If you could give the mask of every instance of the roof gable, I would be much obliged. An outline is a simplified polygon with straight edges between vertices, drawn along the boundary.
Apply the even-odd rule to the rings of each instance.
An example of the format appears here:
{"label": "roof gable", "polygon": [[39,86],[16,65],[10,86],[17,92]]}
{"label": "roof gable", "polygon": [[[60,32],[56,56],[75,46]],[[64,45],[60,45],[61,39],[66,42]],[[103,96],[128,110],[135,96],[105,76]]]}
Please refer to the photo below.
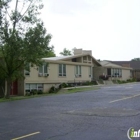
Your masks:
{"label": "roof gable", "polygon": [[115,64],[112,63],[108,61],[103,60],[105,61],[102,61],[100,62],[102,66],[107,67],[112,67],[121,68],[122,66]]}
{"label": "roof gable", "polygon": [[132,68],[131,67],[127,67],[123,66],[113,63],[111,62],[113,61],[108,61],[105,60],[100,62],[101,63],[103,67],[116,68],[129,69],[131,70]]}
{"label": "roof gable", "polygon": [[64,56],[53,57],[45,58],[41,58],[44,60],[59,61],[61,61],[59,60],[63,61],[71,59],[78,58],[84,56],[90,56],[92,59],[95,64],[96,62],[96,65],[101,66],[101,65],[94,57],[89,54],[78,54],[80,55],[76,55]]}

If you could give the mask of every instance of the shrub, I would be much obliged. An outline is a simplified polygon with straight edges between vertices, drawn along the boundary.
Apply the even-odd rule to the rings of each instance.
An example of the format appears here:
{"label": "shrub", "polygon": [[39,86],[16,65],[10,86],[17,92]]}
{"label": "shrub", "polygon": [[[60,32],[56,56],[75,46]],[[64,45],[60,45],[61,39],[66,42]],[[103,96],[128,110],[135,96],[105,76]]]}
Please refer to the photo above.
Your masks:
{"label": "shrub", "polygon": [[89,83],[91,82],[87,81],[82,84],[84,85],[89,85]]}
{"label": "shrub", "polygon": [[29,93],[32,95],[35,95],[39,92],[37,90],[33,90]]}
{"label": "shrub", "polygon": [[120,84],[123,83],[119,80],[116,81]]}
{"label": "shrub", "polygon": [[134,78],[132,79],[134,83],[135,82],[138,81]]}
{"label": "shrub", "polygon": [[127,82],[132,82],[132,79],[127,79]]}
{"label": "shrub", "polygon": [[68,83],[67,85],[68,87],[72,87],[72,84]]}
{"label": "shrub", "polygon": [[86,81],[86,82],[81,85],[97,85],[97,82],[95,81]]}
{"label": "shrub", "polygon": [[117,80],[118,83],[121,84],[127,83],[127,81],[123,80]]}
{"label": "shrub", "polygon": [[52,86],[49,91],[49,93],[55,93],[56,92],[56,88],[53,86]]}
{"label": "shrub", "polygon": [[62,87],[61,83],[58,88],[61,89]]}
{"label": "shrub", "polygon": [[28,91],[27,90],[25,95],[27,96],[31,96],[30,92]]}
{"label": "shrub", "polygon": [[123,80],[122,79],[122,83],[127,83],[127,81]]}
{"label": "shrub", "polygon": [[43,91],[39,90],[38,92],[37,90],[37,94],[43,94]]}
{"label": "shrub", "polygon": [[127,82],[136,82],[136,79],[127,79]]}
{"label": "shrub", "polygon": [[96,85],[97,85],[97,82],[95,81],[91,81],[91,84]]}
{"label": "shrub", "polygon": [[61,84],[61,85],[63,88],[68,87],[68,84],[64,83]]}

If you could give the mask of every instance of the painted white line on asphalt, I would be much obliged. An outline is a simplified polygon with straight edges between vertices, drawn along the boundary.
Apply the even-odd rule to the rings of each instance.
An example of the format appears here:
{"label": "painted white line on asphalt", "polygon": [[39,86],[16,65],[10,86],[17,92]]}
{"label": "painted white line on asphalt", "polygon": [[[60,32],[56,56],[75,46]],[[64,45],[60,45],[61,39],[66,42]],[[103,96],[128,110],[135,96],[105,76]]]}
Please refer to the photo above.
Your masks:
{"label": "painted white line on asphalt", "polygon": [[26,135],[16,138],[10,140],[17,140],[22,139],[26,137],[27,137],[38,134],[41,132],[36,132],[34,133],[33,133]]}
{"label": "painted white line on asphalt", "polygon": [[135,95],[123,98],[111,101],[108,103],[112,103],[124,100],[134,98],[138,96],[140,96],[140,94],[136,94],[138,95]]}

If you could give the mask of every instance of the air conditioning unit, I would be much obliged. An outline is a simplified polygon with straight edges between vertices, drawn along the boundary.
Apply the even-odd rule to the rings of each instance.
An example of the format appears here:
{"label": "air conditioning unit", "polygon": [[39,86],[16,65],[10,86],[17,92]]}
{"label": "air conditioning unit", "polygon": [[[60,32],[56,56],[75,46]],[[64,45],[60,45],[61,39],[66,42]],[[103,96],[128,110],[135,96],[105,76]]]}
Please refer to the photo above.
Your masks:
{"label": "air conditioning unit", "polygon": [[39,73],[38,76],[41,77],[44,75],[41,73]]}
{"label": "air conditioning unit", "polygon": [[47,77],[50,75],[46,73],[45,72],[44,76]]}

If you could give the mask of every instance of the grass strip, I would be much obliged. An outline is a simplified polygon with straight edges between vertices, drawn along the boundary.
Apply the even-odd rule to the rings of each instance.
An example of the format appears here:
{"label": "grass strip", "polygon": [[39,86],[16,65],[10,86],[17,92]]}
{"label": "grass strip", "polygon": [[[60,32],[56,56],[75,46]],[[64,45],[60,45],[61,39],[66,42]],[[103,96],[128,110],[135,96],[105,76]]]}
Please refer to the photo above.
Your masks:
{"label": "grass strip", "polygon": [[19,100],[27,99],[40,97],[47,96],[57,95],[62,94],[66,94],[80,92],[94,90],[100,89],[97,87],[93,87],[81,88],[75,87],[77,88],[72,88],[65,90],[62,92],[61,91],[58,93],[46,93],[39,95],[24,96],[13,96],[9,98],[11,99],[1,98],[0,97],[0,102],[5,102]]}

